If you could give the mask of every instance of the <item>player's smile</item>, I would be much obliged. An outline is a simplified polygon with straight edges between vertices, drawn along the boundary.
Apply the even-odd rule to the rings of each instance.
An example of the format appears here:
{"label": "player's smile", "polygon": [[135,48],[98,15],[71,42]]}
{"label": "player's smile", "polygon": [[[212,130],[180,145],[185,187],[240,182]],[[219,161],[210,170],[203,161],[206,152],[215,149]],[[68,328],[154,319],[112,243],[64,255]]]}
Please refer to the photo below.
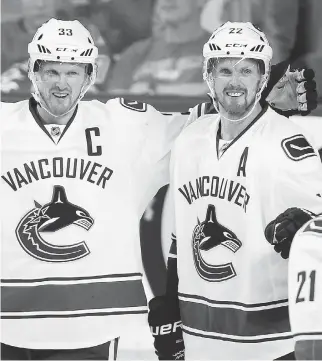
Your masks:
{"label": "player's smile", "polygon": [[53,92],[52,94],[57,98],[61,99],[65,99],[69,94],[64,92]]}
{"label": "player's smile", "polygon": [[245,92],[240,92],[240,91],[238,92],[226,91],[226,95],[230,97],[235,97],[233,98],[238,97],[239,97],[245,94],[243,93]]}
{"label": "player's smile", "polygon": [[49,96],[51,97],[49,98],[52,106],[55,107],[64,108],[68,107],[73,100],[72,99],[70,92],[66,91],[52,91]]}

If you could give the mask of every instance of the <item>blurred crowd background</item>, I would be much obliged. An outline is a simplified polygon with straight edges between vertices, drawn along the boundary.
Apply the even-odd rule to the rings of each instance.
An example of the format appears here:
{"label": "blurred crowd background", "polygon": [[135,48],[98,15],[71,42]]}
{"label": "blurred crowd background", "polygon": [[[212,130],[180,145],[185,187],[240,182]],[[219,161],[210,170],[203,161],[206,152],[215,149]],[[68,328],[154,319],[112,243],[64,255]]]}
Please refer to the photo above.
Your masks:
{"label": "blurred crowd background", "polygon": [[202,48],[212,31],[225,21],[251,21],[265,32],[274,50],[273,64],[289,58],[294,67],[312,67],[316,73],[319,94],[322,94],[322,0],[317,0],[1,0],[1,93],[3,101],[15,101],[28,97],[31,87],[27,74],[27,46],[39,26],[45,21],[52,17],[68,20],[78,19],[89,29],[99,49],[98,77],[96,83],[90,90],[88,98],[96,97],[103,100],[120,95],[129,95],[133,98],[147,101],[153,104],[160,110],[169,111],[185,110],[206,98],[207,89],[202,79]]}

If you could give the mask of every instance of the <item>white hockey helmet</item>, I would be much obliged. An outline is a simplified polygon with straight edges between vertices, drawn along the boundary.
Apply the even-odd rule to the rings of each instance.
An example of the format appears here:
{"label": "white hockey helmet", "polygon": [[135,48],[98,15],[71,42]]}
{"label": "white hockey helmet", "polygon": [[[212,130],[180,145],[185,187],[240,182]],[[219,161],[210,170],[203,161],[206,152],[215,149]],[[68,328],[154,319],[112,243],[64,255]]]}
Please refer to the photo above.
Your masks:
{"label": "white hockey helmet", "polygon": [[270,72],[271,63],[273,52],[264,33],[255,27],[249,22],[230,22],[228,21],[214,31],[209,40],[204,44],[203,53],[206,66],[210,58],[232,58],[236,57],[257,59],[263,61],[265,66],[265,76],[268,77]]}
{"label": "white hockey helmet", "polygon": [[80,96],[77,102],[83,97],[90,86],[95,82],[97,70],[96,60],[98,56],[98,50],[94,43],[93,39],[89,32],[78,20],[70,21],[63,21],[52,18],[41,26],[37,31],[32,40],[28,45],[28,52],[30,57],[29,62],[29,68],[28,75],[33,84],[35,91],[33,94],[36,100],[39,101],[40,97],[36,82],[35,73],[36,68],[35,65],[38,60],[76,63],[90,64],[89,72],[90,80],[90,84],[82,89]]}

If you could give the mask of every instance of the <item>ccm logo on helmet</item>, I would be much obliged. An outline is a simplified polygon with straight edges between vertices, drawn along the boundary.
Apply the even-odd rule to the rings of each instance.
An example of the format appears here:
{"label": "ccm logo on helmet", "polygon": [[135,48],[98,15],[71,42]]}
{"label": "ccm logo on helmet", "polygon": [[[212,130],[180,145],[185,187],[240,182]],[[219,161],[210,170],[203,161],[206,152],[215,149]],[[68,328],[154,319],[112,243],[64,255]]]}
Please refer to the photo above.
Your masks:
{"label": "ccm logo on helmet", "polygon": [[235,44],[226,44],[226,47],[247,47],[247,45],[245,44],[233,43]]}
{"label": "ccm logo on helmet", "polygon": [[182,326],[182,322],[181,320],[179,321],[174,322],[176,323],[171,323],[159,326],[155,326],[155,327],[152,326],[150,327],[152,335],[154,336],[159,335],[163,335],[172,333],[176,332],[176,330]]}
{"label": "ccm logo on helmet", "polygon": [[77,49],[63,48],[59,47],[55,49],[57,50],[55,51],[65,51],[72,52],[76,52],[79,50]]}

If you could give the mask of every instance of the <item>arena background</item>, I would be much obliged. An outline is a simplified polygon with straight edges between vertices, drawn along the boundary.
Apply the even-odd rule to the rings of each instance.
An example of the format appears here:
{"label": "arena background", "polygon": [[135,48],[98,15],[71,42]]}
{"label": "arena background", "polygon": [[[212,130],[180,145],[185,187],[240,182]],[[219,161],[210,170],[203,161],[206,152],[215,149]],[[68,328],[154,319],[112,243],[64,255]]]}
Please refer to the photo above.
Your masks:
{"label": "arena background", "polygon": [[[103,101],[116,96],[123,96],[149,103],[155,106],[158,110],[167,112],[184,111],[206,99],[206,91],[202,83],[202,44],[211,31],[225,21],[251,21],[262,28],[267,35],[274,51],[274,62],[290,59],[294,67],[310,67],[315,70],[320,104],[310,117],[296,117],[297,123],[306,122],[316,124],[322,120],[322,26],[321,18],[322,10],[322,0],[116,0],[1,0],[1,97],[3,102],[15,102],[29,97],[31,86],[27,76],[27,46],[35,29],[43,22],[52,17],[64,19],[78,19],[89,28],[100,50],[99,75],[97,82],[85,99],[95,98]],[[163,293],[165,284],[165,261],[170,244],[169,231],[169,204],[167,200],[167,187],[163,187],[156,195],[145,212],[141,222],[141,246],[145,270],[145,287],[149,298]],[[155,359],[152,344],[153,340],[147,327],[120,340],[119,359]],[[321,144],[317,144],[322,148],[322,131]]]}

